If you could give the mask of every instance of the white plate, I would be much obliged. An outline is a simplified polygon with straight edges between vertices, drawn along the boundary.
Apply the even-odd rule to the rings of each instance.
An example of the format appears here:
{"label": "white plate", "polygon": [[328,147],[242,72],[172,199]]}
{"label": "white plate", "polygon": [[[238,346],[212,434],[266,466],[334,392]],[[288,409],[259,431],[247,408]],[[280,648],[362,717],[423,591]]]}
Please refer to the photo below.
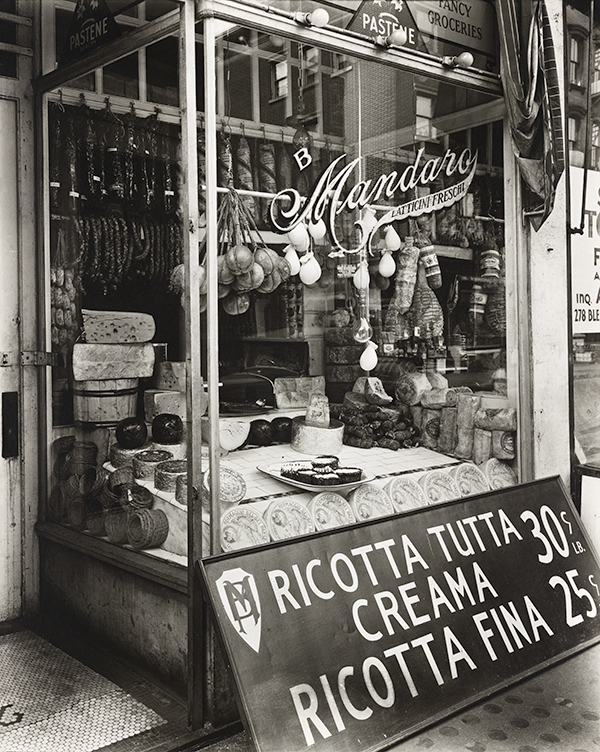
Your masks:
{"label": "white plate", "polygon": [[281,466],[280,464],[265,466],[257,466],[257,469],[264,474],[269,476],[289,485],[305,490],[313,492],[318,491],[349,491],[365,483],[374,480],[375,476],[362,471],[362,476],[360,480],[349,483],[333,485],[316,485],[303,483],[290,478],[281,476],[280,470]]}

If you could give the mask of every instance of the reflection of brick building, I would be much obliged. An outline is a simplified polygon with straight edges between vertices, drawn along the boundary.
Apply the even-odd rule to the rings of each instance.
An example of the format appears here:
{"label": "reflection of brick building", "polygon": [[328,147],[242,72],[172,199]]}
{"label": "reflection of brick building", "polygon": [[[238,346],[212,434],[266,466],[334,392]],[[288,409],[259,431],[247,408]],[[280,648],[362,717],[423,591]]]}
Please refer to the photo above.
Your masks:
{"label": "reflection of brick building", "polygon": [[590,35],[589,23],[590,5],[589,0],[571,0],[566,5],[566,15],[565,19],[567,36],[565,47],[566,55],[566,121],[567,139],[571,166],[580,167],[584,166],[584,156],[586,140],[586,121],[589,127],[588,140],[589,160],[588,167],[600,170],[600,9],[596,7],[592,40],[593,48],[590,55],[589,41]]}

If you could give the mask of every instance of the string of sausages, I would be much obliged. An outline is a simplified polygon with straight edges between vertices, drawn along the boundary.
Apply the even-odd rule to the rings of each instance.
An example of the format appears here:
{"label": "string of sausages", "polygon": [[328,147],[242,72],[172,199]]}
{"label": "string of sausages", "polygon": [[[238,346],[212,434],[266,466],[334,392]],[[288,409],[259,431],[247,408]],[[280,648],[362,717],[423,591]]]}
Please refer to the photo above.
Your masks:
{"label": "string of sausages", "polygon": [[80,252],[77,260],[83,276],[82,281],[84,288],[91,283],[100,287],[105,295],[107,291],[118,289],[124,282],[140,278],[153,283],[167,283],[174,267],[183,262],[181,224],[176,217],[156,219],[143,215],[138,217],[114,215],[110,216],[86,216],[73,219],[77,234],[77,242]]}

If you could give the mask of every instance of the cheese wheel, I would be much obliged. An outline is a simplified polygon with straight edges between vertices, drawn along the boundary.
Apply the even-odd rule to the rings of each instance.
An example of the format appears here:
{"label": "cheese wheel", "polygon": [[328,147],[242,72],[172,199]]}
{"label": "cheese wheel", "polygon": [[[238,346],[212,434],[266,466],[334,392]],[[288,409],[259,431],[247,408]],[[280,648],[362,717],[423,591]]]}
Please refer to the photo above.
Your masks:
{"label": "cheese wheel", "polygon": [[511,467],[506,463],[501,461],[496,458],[491,458],[479,466],[486,477],[491,489],[494,490],[512,486],[517,484],[517,479],[515,474]]}
{"label": "cheese wheel", "polygon": [[147,450],[151,447],[150,442],[147,442],[140,447],[132,449],[124,449],[117,443],[112,444],[109,451],[109,455],[110,463],[116,468],[132,466],[134,456],[140,452]]}
{"label": "cheese wheel", "polygon": [[175,497],[176,501],[185,506],[189,505],[188,504],[188,493],[187,478],[187,474],[177,475],[175,486]]}
{"label": "cheese wheel", "polygon": [[318,530],[330,529],[345,525],[351,524],[355,522],[355,517],[349,504],[343,496],[334,492],[329,492],[325,491],[315,495],[309,503],[308,508],[312,516],[315,527]]}
{"label": "cheese wheel", "polygon": [[135,478],[143,480],[154,480],[155,468],[159,463],[173,458],[171,453],[167,451],[161,451],[149,449],[144,451],[139,452],[134,456],[132,464]]}
{"label": "cheese wheel", "polygon": [[422,488],[415,479],[405,476],[399,476],[394,478],[385,486],[385,490],[391,500],[396,512],[404,512],[409,510],[427,506],[428,500]]}
{"label": "cheese wheel", "polygon": [[304,504],[294,499],[279,498],[272,502],[265,512],[264,517],[272,541],[278,541],[314,532],[315,526],[310,512]]}
{"label": "cheese wheel", "polygon": [[186,458],[187,450],[187,446],[186,441],[175,444],[165,444],[153,441],[150,444],[150,449],[158,451],[167,451],[171,453],[173,459],[182,460]]}
{"label": "cheese wheel", "polygon": [[228,509],[223,514],[221,518],[221,546],[224,552],[237,550],[267,543],[269,542],[269,534],[266,523],[260,513],[250,505],[246,504]]}
{"label": "cheese wheel", "polygon": [[490,488],[487,478],[478,466],[473,463],[463,463],[451,469],[450,474],[454,479],[463,497],[488,492]]}
{"label": "cheese wheel", "polygon": [[327,454],[337,455],[342,451],[343,443],[344,424],[340,421],[331,419],[329,427],[320,427],[307,425],[304,416],[299,416],[292,419],[292,429],[290,446],[294,450],[301,453],[314,455]]}
{"label": "cheese wheel", "polygon": [[[244,497],[246,493],[246,484],[242,475],[238,472],[222,464],[219,469],[219,497],[220,505],[222,509],[238,504]],[[203,474],[201,494],[203,509],[208,510],[210,497],[210,471],[206,470]]]}
{"label": "cheese wheel", "polygon": [[460,498],[461,494],[457,485],[449,472],[439,469],[429,471],[419,478],[419,482],[431,504],[441,503],[442,502]]}
{"label": "cheese wheel", "polygon": [[394,510],[391,499],[383,489],[376,485],[371,483],[366,483],[349,492],[348,501],[357,521],[361,522],[367,520],[393,514]]}
{"label": "cheese wheel", "polygon": [[169,492],[174,493],[176,488],[176,481],[179,476],[186,475],[187,469],[187,464],[186,460],[180,459],[174,459],[161,462],[155,467],[154,484],[156,489]]}

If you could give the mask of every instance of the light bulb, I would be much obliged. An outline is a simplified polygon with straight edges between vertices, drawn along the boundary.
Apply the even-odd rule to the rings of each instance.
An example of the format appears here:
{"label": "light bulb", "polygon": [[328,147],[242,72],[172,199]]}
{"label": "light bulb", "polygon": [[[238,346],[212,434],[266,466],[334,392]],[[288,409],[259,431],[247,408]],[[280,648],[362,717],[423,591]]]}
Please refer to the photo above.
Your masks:
{"label": "light bulb", "polygon": [[307,285],[311,285],[318,281],[321,276],[322,272],[320,265],[312,253],[313,252],[309,252],[301,259],[300,280]]}
{"label": "light bulb", "polygon": [[321,217],[316,223],[310,222],[308,226],[308,231],[312,238],[316,240],[320,239],[324,237],[326,233],[326,227],[325,223]]}
{"label": "light bulb", "polygon": [[307,250],[309,245],[310,240],[306,226],[303,222],[300,222],[288,231],[287,235],[290,242],[297,251],[303,252]]}
{"label": "light bulb", "polygon": [[376,366],[378,361],[377,352],[376,354],[377,345],[371,341],[368,341],[360,357],[359,364],[361,369],[368,372],[373,370]]}
{"label": "light bulb", "polygon": [[390,34],[387,38],[387,44],[390,46],[402,46],[406,44],[407,38],[407,32],[405,28],[399,27]]}
{"label": "light bulb", "polygon": [[369,285],[370,278],[367,263],[363,261],[359,263],[358,267],[353,276],[353,283],[356,288],[360,290],[366,289]]}
{"label": "light bulb", "polygon": [[392,225],[389,225],[386,231],[384,241],[386,249],[390,251],[394,251],[398,250],[401,246],[401,241],[400,237]]}
{"label": "light bulb", "polygon": [[292,143],[296,149],[300,149],[304,148],[309,149],[313,144],[313,138],[304,125],[301,124],[297,129],[294,134],[292,138]]}
{"label": "light bulb", "polygon": [[356,342],[361,343],[365,343],[369,341],[372,336],[373,332],[372,328],[368,320],[364,317],[360,317],[353,333],[353,338]]}
{"label": "light bulb", "polygon": [[387,278],[392,277],[396,270],[396,264],[392,256],[390,251],[387,250],[383,252],[379,264],[378,271],[381,277]]}
{"label": "light bulb", "polygon": [[474,62],[474,56],[469,52],[464,51],[455,58],[455,66],[463,68],[468,68],[472,66]]}
{"label": "light bulb", "polygon": [[297,275],[300,271],[300,260],[296,251],[293,245],[289,245],[283,250],[285,251],[284,256],[288,262],[290,267],[290,275],[293,276]]}
{"label": "light bulb", "polygon": [[318,28],[321,28],[325,26],[329,23],[329,14],[324,8],[318,8],[309,13],[297,12],[294,15],[294,19],[299,23],[309,26],[314,26]]}

